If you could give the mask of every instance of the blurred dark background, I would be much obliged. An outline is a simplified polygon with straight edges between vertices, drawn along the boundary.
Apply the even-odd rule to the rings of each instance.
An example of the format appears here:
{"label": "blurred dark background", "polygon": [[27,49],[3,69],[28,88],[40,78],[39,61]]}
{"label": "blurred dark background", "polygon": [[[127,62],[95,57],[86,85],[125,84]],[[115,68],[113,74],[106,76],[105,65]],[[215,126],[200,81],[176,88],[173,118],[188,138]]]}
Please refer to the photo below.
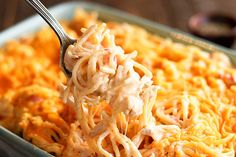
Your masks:
{"label": "blurred dark background", "polygon": [[[218,12],[230,15],[236,17],[236,0],[85,0],[83,1],[95,2],[110,6],[116,8],[123,10],[142,17],[164,24],[184,31],[188,31],[187,23],[190,17],[194,14],[200,12]],[[0,0],[0,31],[22,20],[35,13],[25,2],[24,0]],[[70,1],[71,0],[41,0],[43,4],[44,4],[48,7],[58,4],[58,3]]]}

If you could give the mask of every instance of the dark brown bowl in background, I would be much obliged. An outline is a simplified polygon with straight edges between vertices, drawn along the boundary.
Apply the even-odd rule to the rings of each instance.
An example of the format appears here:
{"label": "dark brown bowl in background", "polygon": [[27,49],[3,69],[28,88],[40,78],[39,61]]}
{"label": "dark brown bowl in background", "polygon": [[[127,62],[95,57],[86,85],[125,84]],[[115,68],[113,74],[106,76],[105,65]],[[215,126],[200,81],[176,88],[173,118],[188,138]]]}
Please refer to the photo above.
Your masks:
{"label": "dark brown bowl in background", "polygon": [[208,40],[216,43],[226,47],[231,47],[234,42],[234,41],[236,34],[236,19],[233,17],[227,15],[216,13],[200,13],[193,15],[190,19],[188,25],[190,32],[195,35]]}

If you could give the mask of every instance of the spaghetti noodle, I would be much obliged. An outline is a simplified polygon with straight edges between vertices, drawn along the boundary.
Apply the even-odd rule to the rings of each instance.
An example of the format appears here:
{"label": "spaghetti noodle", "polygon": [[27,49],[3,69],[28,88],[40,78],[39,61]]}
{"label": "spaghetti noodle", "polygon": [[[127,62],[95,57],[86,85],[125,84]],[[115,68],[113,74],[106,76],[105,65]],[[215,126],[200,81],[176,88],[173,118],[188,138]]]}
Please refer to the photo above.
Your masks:
{"label": "spaghetti noodle", "polygon": [[[122,128],[118,129],[117,124],[120,121],[116,118],[121,114],[123,114],[125,121],[124,120],[125,125],[132,125],[134,118],[139,124],[139,129],[144,127],[153,123],[152,110],[155,100],[157,87],[153,86],[151,79],[152,75],[150,71],[132,59],[136,55],[135,53],[127,54],[119,47],[115,45],[114,36],[112,36],[106,28],[105,23],[98,27],[95,24],[86,30],[79,40],[74,45],[70,45],[66,53],[65,62],[67,67],[71,67],[72,77],[68,82],[63,99],[67,102],[70,96],[70,102],[75,105],[77,113],[77,117],[81,131],[84,135],[89,146],[93,145],[96,153],[105,156],[114,156],[102,147],[102,142],[105,141],[105,137],[113,137],[112,151],[115,147],[118,154],[122,151],[118,149],[119,144],[123,146],[126,154],[129,156],[141,156],[137,146],[129,139],[132,138],[122,134],[127,132],[127,126]],[[95,105],[99,105],[100,101],[105,101],[110,112],[102,111],[107,116],[104,120],[101,114],[96,123],[94,120],[94,110],[89,110]],[[141,77],[134,69],[135,68],[145,75]],[[91,147],[86,148],[92,151]],[[73,61],[77,59],[75,63]]]}

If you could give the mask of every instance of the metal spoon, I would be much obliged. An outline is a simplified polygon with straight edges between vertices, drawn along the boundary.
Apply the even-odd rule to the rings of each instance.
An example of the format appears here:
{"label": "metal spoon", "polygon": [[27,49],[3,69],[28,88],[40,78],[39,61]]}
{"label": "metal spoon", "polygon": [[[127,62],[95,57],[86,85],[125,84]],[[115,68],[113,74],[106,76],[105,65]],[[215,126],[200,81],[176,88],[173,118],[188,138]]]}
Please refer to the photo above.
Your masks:
{"label": "metal spoon", "polygon": [[67,77],[71,77],[71,71],[68,70],[65,65],[64,60],[66,50],[68,47],[68,46],[73,44],[77,41],[76,40],[69,37],[65,32],[62,27],[57,20],[53,17],[45,6],[38,0],[24,0],[33,7],[38,14],[47,22],[57,35],[60,41],[60,66],[62,70]]}

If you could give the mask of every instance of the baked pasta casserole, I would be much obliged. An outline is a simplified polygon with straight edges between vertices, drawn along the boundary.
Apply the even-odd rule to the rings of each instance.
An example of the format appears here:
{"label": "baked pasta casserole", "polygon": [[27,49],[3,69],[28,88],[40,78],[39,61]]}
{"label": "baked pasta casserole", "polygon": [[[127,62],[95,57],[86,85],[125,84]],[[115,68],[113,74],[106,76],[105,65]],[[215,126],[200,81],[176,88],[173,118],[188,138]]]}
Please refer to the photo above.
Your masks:
{"label": "baked pasta casserole", "polygon": [[[180,44],[153,34],[138,26],[110,21],[103,25],[96,12],[88,12],[78,9],[71,21],[62,21],[63,27],[69,35],[80,40],[75,45],[71,45],[67,51],[69,56],[67,66],[73,71],[71,79],[67,79],[59,67],[59,56],[60,46],[57,37],[50,28],[43,28],[34,34],[30,34],[22,38],[10,41],[0,48],[0,124],[40,148],[57,157],[88,157],[92,156],[121,157],[125,156],[132,157],[176,156],[180,157],[191,156],[204,156],[208,157],[215,156],[234,157],[236,150],[236,70],[226,55],[220,52],[206,52],[195,46]],[[103,99],[104,94],[108,102]],[[78,62],[72,62],[77,58]]]}

